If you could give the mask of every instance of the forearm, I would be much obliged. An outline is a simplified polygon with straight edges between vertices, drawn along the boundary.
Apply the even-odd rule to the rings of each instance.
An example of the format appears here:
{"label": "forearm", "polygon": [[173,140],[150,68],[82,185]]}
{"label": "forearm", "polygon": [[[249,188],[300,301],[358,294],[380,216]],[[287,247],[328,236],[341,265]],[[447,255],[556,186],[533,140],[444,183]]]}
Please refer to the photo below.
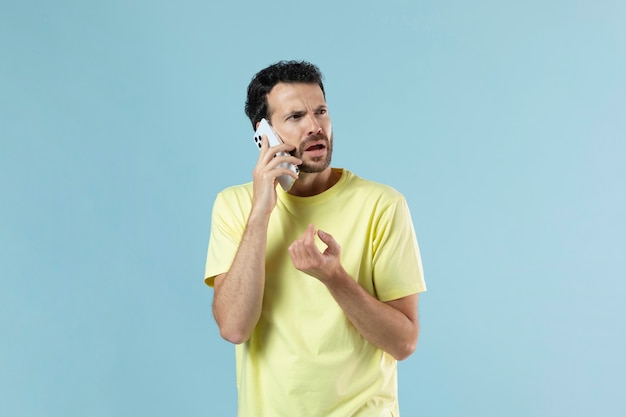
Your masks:
{"label": "forearm", "polygon": [[[407,314],[391,305],[394,301],[388,303],[382,302],[371,295],[342,270],[341,275],[325,282],[331,294],[342,309],[350,321],[363,337],[371,343],[390,354],[398,360],[406,359],[415,349],[417,342],[419,328],[417,316],[417,306],[411,307],[416,314]],[[418,295],[415,295],[415,303]]]}
{"label": "forearm", "polygon": [[372,296],[351,277],[347,274],[340,261],[340,246],[331,235],[318,229],[317,235],[328,246],[323,253],[318,250],[315,244],[315,226],[310,225],[301,238],[292,243],[288,249],[293,263],[296,268],[319,280],[324,283],[338,304],[355,327],[365,339],[400,360],[409,356],[415,350],[418,334],[417,294],[410,295],[402,298],[384,303]]}
{"label": "forearm", "polygon": [[249,218],[238,250],[229,271],[225,274],[216,278],[213,305],[213,312],[223,338],[235,344],[242,343],[249,339],[261,315],[265,281],[265,259],[267,236],[267,228],[268,216],[251,214]]}

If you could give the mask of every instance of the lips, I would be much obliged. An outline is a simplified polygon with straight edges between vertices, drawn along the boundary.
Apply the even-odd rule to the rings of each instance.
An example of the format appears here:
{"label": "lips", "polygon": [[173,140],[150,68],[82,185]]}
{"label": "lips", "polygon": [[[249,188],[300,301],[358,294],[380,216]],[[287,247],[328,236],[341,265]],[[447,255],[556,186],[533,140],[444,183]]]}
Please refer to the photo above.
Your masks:
{"label": "lips", "polygon": [[309,146],[304,150],[307,151],[314,151],[323,149],[326,147],[325,144],[321,143],[317,143]]}
{"label": "lips", "polygon": [[306,156],[316,162],[320,157],[321,158],[327,157],[330,150],[330,142],[326,135],[322,133],[317,133],[309,136],[305,141],[300,144],[299,148],[299,152],[300,157]]}
{"label": "lips", "polygon": [[327,145],[323,142],[316,141],[316,142],[310,144],[305,146],[304,149],[304,154],[308,155],[309,157],[314,158],[322,157],[326,152]]}

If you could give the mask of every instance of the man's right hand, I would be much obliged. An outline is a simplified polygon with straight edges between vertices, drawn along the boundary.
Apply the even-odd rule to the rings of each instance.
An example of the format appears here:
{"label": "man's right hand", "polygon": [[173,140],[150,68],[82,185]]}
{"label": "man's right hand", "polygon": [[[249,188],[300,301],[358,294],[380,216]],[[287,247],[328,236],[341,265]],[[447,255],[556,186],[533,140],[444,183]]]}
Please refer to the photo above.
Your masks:
{"label": "man's right hand", "polygon": [[[285,174],[297,179],[298,175],[289,169],[279,166],[283,163],[290,163],[296,165],[301,165],[302,160],[288,154],[296,148],[292,145],[282,144],[269,148],[267,137],[263,134],[262,145],[257,163],[253,171],[253,192],[252,211],[256,211],[260,214],[269,215],[275,206],[277,199],[276,186],[278,182],[277,178]],[[280,152],[284,152],[289,155],[274,156]]]}

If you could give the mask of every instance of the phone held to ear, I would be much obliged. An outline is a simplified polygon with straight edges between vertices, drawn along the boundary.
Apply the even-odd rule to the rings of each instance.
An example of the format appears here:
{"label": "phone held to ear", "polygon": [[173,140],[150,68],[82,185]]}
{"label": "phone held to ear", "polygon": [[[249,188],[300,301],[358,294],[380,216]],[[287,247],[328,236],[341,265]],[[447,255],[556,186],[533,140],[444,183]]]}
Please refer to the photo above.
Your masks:
{"label": "phone held to ear", "polygon": [[[267,120],[263,118],[254,134],[254,140],[260,150],[261,149],[262,143],[262,136],[266,135],[268,139],[269,147],[272,147],[283,143],[273,130]],[[289,190],[295,181],[290,175],[282,175],[278,177],[278,182],[285,191]],[[297,174],[299,172],[298,167],[290,163],[282,163],[279,167],[285,167]],[[275,155],[278,156],[284,156],[288,154],[284,152],[280,152]]]}

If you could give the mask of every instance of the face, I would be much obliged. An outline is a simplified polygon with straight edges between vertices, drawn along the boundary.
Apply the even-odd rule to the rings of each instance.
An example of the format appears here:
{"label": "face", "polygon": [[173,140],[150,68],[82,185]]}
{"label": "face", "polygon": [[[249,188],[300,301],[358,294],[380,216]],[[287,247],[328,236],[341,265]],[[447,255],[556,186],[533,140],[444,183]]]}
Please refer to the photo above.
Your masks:
{"label": "face", "polygon": [[299,167],[301,173],[312,173],[321,172],[329,168],[332,154],[332,126],[323,92],[317,84],[299,83],[277,83],[267,96],[271,125],[285,143],[293,145],[297,148],[293,154],[304,162]]}

